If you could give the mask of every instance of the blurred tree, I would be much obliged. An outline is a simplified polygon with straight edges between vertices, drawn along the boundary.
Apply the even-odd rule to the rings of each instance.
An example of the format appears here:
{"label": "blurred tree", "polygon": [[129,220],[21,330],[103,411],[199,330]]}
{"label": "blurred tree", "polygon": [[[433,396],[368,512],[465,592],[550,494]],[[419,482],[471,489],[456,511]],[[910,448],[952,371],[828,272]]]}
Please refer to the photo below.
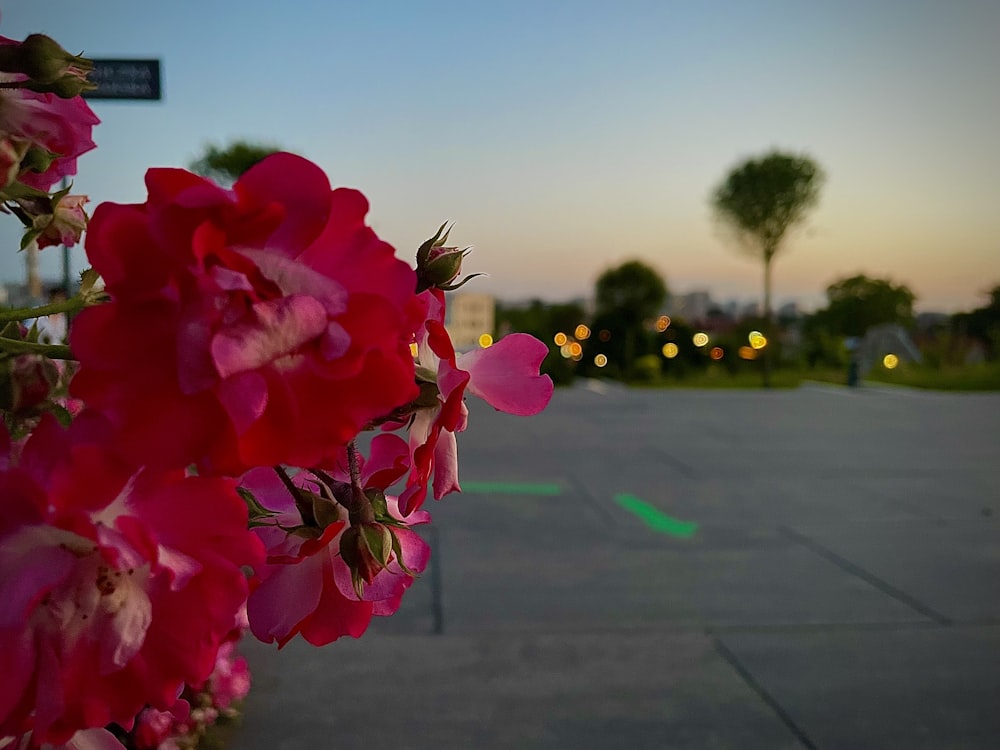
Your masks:
{"label": "blurred tree", "polygon": [[224,185],[232,185],[244,172],[267,156],[282,150],[278,145],[258,143],[241,140],[235,140],[225,147],[220,147],[213,144],[206,146],[204,153],[189,165],[191,171]]}
{"label": "blurred tree", "polygon": [[[809,157],[773,151],[757,159],[750,159],[736,166],[713,192],[711,203],[717,218],[732,230],[741,247],[763,261],[764,270],[763,309],[765,321],[772,320],[771,294],[771,269],[773,258],[783,248],[783,241],[789,229],[805,220],[808,210],[817,203],[824,176],[819,166]],[[765,352],[763,373],[764,385],[769,386],[769,358]]]}
{"label": "blurred tree", "polygon": [[987,291],[989,302],[983,307],[977,308],[969,312],[956,314],[952,318],[952,329],[961,336],[966,336],[976,340],[983,346],[986,358],[991,361],[1000,358],[1000,284]]}
{"label": "blurred tree", "polygon": [[817,203],[824,175],[819,166],[809,157],[786,154],[774,151],[758,159],[750,159],[735,167],[715,190],[712,197],[712,205],[717,217],[732,230],[744,249],[763,260],[764,268],[764,317],[771,320],[771,264],[774,257],[780,250],[787,231],[792,227],[803,222],[809,209]]}
{"label": "blurred tree", "polygon": [[639,261],[628,261],[620,266],[607,270],[596,280],[595,291],[597,318],[605,322],[599,326],[611,325],[612,334],[620,334],[623,345],[621,355],[622,371],[626,378],[630,377],[633,363],[636,357],[636,341],[644,335],[644,322],[656,315],[667,298],[667,289],[663,280],[655,270]]}
{"label": "blurred tree", "polygon": [[915,295],[906,285],[897,285],[887,280],[873,278],[860,274],[839,280],[828,286],[826,292],[828,303],[827,307],[817,311],[812,317],[810,329],[824,330],[835,335],[861,337],[872,326],[889,323],[899,324],[907,328],[912,327]]}
{"label": "blurred tree", "polygon": [[546,304],[536,298],[526,307],[497,305],[495,320],[497,338],[511,332],[529,333],[544,342],[549,347],[549,352],[541,366],[541,374],[548,374],[558,386],[573,382],[577,363],[562,356],[559,346],[555,345],[553,337],[558,332],[572,333],[579,324],[585,322],[585,314],[582,306],[576,303]]}

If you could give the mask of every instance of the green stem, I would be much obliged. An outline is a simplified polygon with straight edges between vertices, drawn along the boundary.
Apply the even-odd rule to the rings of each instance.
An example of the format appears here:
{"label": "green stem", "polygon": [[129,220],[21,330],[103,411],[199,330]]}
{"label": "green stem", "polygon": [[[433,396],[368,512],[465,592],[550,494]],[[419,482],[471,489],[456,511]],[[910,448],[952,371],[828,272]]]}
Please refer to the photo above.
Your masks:
{"label": "green stem", "polygon": [[374,512],[370,502],[365,494],[360,481],[360,464],[356,441],[352,440],[346,445],[354,506],[349,510],[351,523],[370,523],[375,521]]}
{"label": "green stem", "polygon": [[291,495],[303,521],[304,525],[313,527],[317,526],[311,503],[302,495],[300,488],[296,486],[283,466],[276,464],[273,468],[284,486]]}
{"label": "green stem", "polygon": [[60,313],[72,314],[84,309],[84,301],[78,296],[69,299],[50,303],[36,307],[27,307],[0,311],[0,324],[15,321],[20,321]]}
{"label": "green stem", "polygon": [[13,354],[41,354],[51,359],[74,360],[75,358],[69,346],[29,342],[4,337],[0,337],[0,351]]}

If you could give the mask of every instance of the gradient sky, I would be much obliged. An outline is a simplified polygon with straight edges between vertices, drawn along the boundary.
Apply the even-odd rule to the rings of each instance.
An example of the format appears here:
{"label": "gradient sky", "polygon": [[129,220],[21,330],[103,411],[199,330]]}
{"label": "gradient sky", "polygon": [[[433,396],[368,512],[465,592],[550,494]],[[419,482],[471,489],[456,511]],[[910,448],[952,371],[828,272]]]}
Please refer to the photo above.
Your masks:
{"label": "gradient sky", "polygon": [[[221,144],[237,137],[278,143],[321,164],[335,184],[360,188],[371,200],[370,224],[406,258],[445,220],[455,221],[454,242],[475,247],[465,269],[490,273],[469,286],[510,299],[538,296],[555,301],[589,294],[601,270],[638,257],[661,271],[673,293],[709,289],[718,300],[760,298],[760,264],[738,253],[712,220],[707,197],[735,163],[773,148],[810,154],[828,174],[819,207],[774,263],[775,301],[798,300],[807,310],[822,302],[829,282],[861,272],[909,285],[921,310],[963,311],[983,304],[983,291],[1000,283],[1000,2],[833,2],[505,0],[464,2],[295,0],[263,4],[229,0],[0,1],[0,34],[17,40],[33,32],[47,33],[69,49],[97,57],[161,58],[165,99],[158,103],[96,101],[98,149],[82,158],[75,189],[99,201],[142,202],[146,167],[187,165],[209,141]],[[0,280],[22,279],[15,219],[8,218],[2,237],[11,250],[0,259]],[[60,278],[58,249],[43,252],[43,274]],[[85,266],[83,250],[72,251],[75,271]]]}

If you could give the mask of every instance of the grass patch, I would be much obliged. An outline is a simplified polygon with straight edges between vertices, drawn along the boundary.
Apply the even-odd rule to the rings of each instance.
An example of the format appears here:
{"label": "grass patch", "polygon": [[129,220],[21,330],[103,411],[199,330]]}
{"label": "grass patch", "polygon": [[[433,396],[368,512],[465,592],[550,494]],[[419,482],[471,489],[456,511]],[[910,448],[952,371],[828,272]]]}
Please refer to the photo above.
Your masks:
{"label": "grass patch", "polygon": [[[731,389],[758,389],[762,387],[762,377],[759,372],[747,371],[732,373],[720,367],[709,367],[703,372],[686,373],[683,377],[664,375],[653,381],[631,383],[634,387],[655,388]],[[782,369],[771,372],[770,380],[772,388],[798,388],[804,376],[798,370]]]}
{"label": "grass patch", "polygon": [[1000,391],[1000,363],[981,363],[983,364],[934,369],[917,365],[901,365],[891,371],[877,364],[868,374],[866,380],[876,382],[925,389],[948,391]]}

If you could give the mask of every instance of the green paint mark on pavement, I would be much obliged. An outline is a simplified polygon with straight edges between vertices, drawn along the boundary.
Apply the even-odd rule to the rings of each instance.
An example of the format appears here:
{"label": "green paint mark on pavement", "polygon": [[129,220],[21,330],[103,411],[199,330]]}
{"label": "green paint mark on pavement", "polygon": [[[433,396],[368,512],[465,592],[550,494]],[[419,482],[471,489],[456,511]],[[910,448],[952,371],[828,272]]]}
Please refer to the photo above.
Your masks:
{"label": "green paint mark on pavement", "polygon": [[665,514],[650,504],[631,494],[620,493],[615,495],[614,499],[616,503],[636,516],[650,528],[655,531],[679,538],[689,538],[695,534],[698,528],[698,523],[679,520]]}
{"label": "green paint mark on pavement", "polygon": [[485,482],[461,482],[462,491],[467,494],[471,493],[488,494],[515,494],[549,496],[555,496],[561,493],[560,485],[549,483],[528,483],[494,482],[483,481]]}

